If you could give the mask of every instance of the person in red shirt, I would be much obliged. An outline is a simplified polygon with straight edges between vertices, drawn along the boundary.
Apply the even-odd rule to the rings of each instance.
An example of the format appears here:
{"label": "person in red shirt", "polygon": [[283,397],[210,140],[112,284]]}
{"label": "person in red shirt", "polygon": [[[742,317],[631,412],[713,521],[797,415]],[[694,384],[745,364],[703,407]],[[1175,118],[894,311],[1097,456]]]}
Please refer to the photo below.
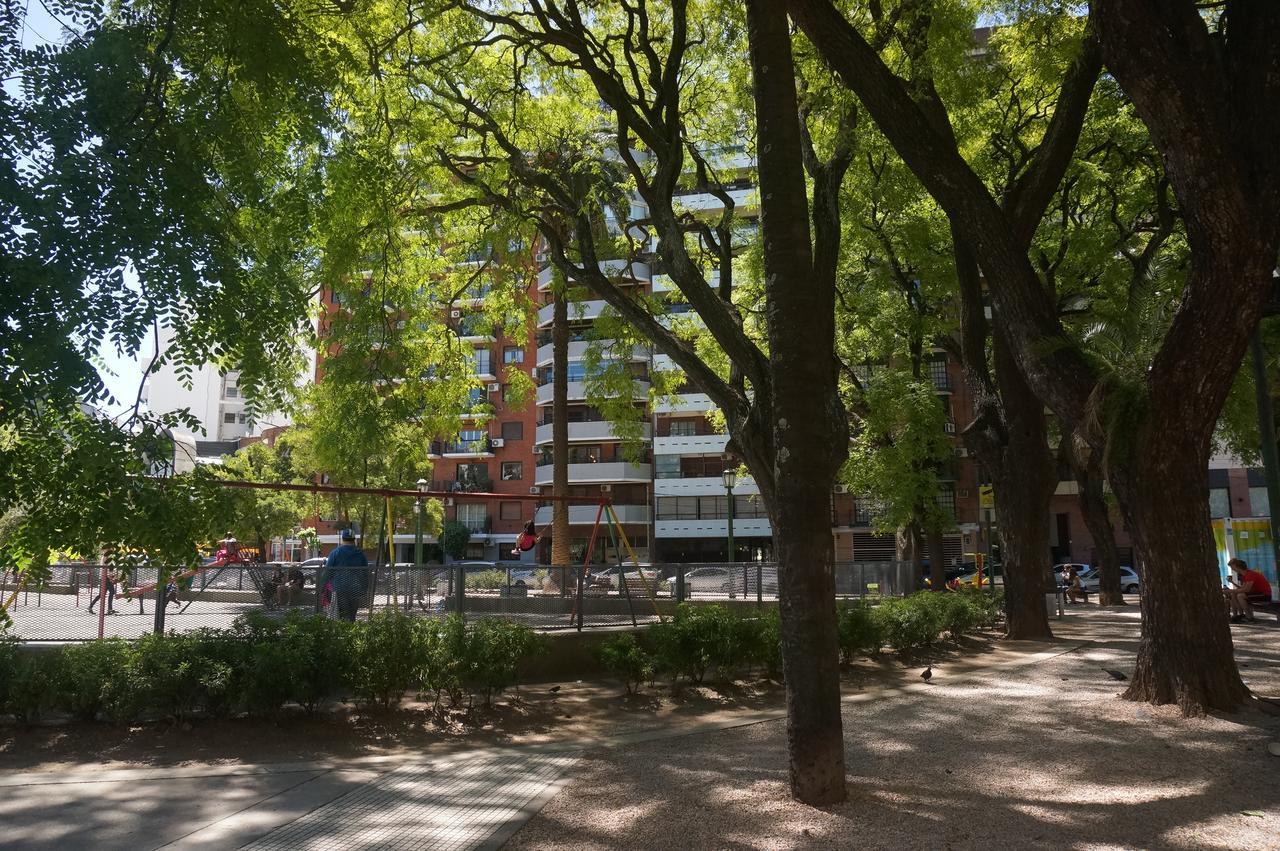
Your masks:
{"label": "person in red shirt", "polygon": [[1232,575],[1227,578],[1230,587],[1223,589],[1231,615],[1231,622],[1236,623],[1246,620],[1255,622],[1251,601],[1270,601],[1272,592],[1269,582],[1260,572],[1250,569],[1242,559],[1233,558],[1227,563]]}

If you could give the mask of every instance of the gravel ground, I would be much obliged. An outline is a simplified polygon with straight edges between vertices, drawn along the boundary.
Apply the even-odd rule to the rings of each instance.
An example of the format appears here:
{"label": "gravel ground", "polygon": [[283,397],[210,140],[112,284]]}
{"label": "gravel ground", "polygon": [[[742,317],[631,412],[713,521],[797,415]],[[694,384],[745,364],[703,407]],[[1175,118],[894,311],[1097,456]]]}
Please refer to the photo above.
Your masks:
{"label": "gravel ground", "polygon": [[[1183,719],[1176,709],[1135,704],[1116,699],[1120,686],[1103,669],[1131,670],[1137,620],[1102,612],[1088,616],[1092,645],[1034,665],[950,679],[944,668],[929,687],[846,705],[844,716],[850,800],[840,806],[814,810],[787,797],[783,723],[769,722],[711,734],[664,740],[587,754],[564,789],[504,847],[511,849],[664,849],[905,848],[938,849],[1069,848],[1078,849],[1169,848],[1280,849],[1280,760],[1267,754],[1267,741],[1280,737],[1280,718],[1255,710],[1224,718]],[[1237,628],[1236,641],[1243,672],[1256,694],[1280,697],[1280,628],[1271,623]]]}

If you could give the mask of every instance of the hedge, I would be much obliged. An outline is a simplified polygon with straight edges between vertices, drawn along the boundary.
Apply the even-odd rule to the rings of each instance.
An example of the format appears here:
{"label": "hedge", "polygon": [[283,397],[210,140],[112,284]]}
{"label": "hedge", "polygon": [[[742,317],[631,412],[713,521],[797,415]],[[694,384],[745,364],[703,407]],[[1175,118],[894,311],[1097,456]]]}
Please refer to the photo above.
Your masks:
{"label": "hedge", "polygon": [[516,683],[522,662],[544,648],[535,632],[525,626],[495,619],[466,624],[458,614],[442,619],[412,617],[391,609],[354,624],[296,612],[277,620],[253,613],[238,620],[232,628],[146,636],[134,641],[110,639],[71,646],[49,653],[19,653],[13,640],[0,641],[0,710],[28,723],[54,710],[85,720],[100,718],[121,722],[152,719],[226,716],[241,713],[272,718],[290,703],[312,713],[345,693],[364,705],[395,706],[406,692],[417,691],[434,697],[435,705],[473,705],[478,696],[487,706],[495,695]]}

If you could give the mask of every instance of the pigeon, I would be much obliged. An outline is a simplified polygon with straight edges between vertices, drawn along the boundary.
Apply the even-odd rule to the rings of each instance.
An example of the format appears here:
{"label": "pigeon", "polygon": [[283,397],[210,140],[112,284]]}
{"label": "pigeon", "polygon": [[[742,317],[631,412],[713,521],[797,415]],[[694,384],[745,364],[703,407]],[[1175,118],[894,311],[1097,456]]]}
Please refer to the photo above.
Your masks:
{"label": "pigeon", "polygon": [[929,665],[920,675],[922,679],[928,682],[931,680],[933,675],[931,665]]}
{"label": "pigeon", "polygon": [[557,693],[560,691],[561,687],[560,685],[557,685],[550,688],[549,692],[553,693]]}
{"label": "pigeon", "polygon": [[1104,669],[1106,673],[1110,675],[1114,680],[1121,681],[1127,680],[1127,676],[1122,672],[1112,669]]}

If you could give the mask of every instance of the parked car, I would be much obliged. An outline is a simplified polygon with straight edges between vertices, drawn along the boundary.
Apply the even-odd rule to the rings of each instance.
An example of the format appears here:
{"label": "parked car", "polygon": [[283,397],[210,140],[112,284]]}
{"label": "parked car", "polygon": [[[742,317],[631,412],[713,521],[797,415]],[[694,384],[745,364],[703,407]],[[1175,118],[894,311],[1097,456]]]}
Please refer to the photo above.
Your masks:
{"label": "parked car", "polygon": [[[1120,566],[1120,579],[1121,589],[1123,593],[1131,594],[1140,592],[1141,583],[1140,578],[1134,569],[1128,566]],[[1084,591],[1091,593],[1098,593],[1100,585],[1100,568],[1089,568],[1089,572],[1081,576],[1081,585]]]}
{"label": "parked car", "polygon": [[[728,593],[731,589],[733,582],[733,578],[729,569],[724,567],[701,567],[685,572],[685,587],[686,593]],[[677,583],[677,577],[672,576],[666,580],[670,594],[675,595]]]}
{"label": "parked car", "polygon": [[590,571],[590,577],[593,583],[606,583],[614,588],[619,588],[618,577],[625,570],[626,575],[633,580],[642,577],[652,581],[657,579],[657,571],[650,568],[642,567],[638,568],[634,565],[627,565],[620,567],[616,565]]}
{"label": "parked car", "polygon": [[[993,566],[984,566],[982,573],[982,586],[985,587],[994,569],[994,584],[1003,586],[1003,565],[998,563]],[[966,584],[975,585],[978,574],[976,570],[972,570],[959,576],[954,581],[962,585]]]}

